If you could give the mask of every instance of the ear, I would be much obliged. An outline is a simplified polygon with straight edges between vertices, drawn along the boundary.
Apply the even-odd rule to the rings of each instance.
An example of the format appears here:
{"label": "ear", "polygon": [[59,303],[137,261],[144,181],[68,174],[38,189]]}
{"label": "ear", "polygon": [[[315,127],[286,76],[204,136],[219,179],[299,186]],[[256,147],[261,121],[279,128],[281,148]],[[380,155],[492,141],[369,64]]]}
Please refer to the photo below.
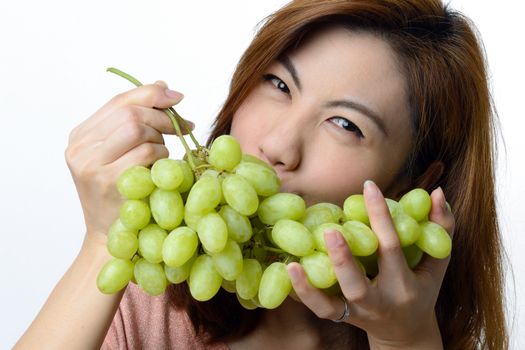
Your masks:
{"label": "ear", "polygon": [[441,178],[443,174],[445,169],[445,164],[441,161],[433,161],[425,171],[416,181],[419,187],[427,189],[431,189],[434,188]]}

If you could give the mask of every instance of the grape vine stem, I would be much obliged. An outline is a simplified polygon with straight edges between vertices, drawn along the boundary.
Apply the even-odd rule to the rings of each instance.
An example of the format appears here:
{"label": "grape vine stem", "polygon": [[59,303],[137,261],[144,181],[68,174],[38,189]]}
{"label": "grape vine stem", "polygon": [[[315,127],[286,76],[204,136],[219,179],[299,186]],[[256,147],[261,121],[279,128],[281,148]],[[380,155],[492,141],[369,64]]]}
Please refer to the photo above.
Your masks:
{"label": "grape vine stem", "polygon": [[[192,152],[183,136],[178,120],[182,123],[196,147],[198,149],[202,148],[192,133],[188,125],[184,119],[176,112],[174,108],[170,107],[162,110],[167,114],[171,121],[182,144],[185,149],[189,165],[195,173],[196,166],[192,154]],[[132,76],[118,69],[113,67],[108,67],[107,71],[115,74],[124,78],[132,83],[137,87],[144,85],[138,80]]]}

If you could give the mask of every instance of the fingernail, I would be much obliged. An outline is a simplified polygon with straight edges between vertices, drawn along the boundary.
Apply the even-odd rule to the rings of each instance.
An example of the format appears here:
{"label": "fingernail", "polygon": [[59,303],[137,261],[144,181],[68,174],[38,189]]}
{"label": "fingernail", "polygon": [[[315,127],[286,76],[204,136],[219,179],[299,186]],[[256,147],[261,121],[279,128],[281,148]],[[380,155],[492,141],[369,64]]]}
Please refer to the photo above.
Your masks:
{"label": "fingernail", "polygon": [[288,268],[288,272],[290,277],[292,281],[297,281],[299,278],[299,273],[295,267],[293,266],[289,266]]}
{"label": "fingernail", "polygon": [[185,96],[181,93],[173,90],[167,89],[165,89],[165,95],[170,98],[175,99],[179,99],[179,100],[183,98]]}
{"label": "fingernail", "polygon": [[185,121],[188,125],[191,130],[193,130],[195,127],[195,125],[192,121],[186,120]]}
{"label": "fingernail", "polygon": [[364,183],[363,189],[363,193],[367,192],[367,194],[373,196],[377,196],[378,193],[377,186],[372,180],[366,180]]}
{"label": "fingernail", "polygon": [[159,80],[154,83],[154,84],[165,87],[166,88],[168,87],[167,83],[161,80]]}
{"label": "fingernail", "polygon": [[332,249],[337,248],[339,241],[335,231],[326,231],[324,235],[325,235],[325,241],[327,248]]}
{"label": "fingernail", "polygon": [[443,212],[447,211],[448,210],[447,205],[445,198],[444,192],[443,191],[441,187],[439,186],[437,189],[437,190],[440,194],[440,205]]}

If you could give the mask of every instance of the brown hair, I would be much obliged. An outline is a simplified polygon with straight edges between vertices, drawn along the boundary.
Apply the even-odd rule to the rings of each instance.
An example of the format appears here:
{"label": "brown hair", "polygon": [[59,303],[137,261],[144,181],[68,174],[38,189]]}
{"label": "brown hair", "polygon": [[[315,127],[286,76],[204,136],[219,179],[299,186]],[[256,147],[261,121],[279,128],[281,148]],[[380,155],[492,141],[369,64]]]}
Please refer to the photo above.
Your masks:
{"label": "brown hair", "polygon": [[[232,78],[229,94],[216,120],[209,142],[218,136],[229,132],[234,113],[257,84],[269,65],[284,52],[298,46],[304,36],[327,25],[337,25],[375,33],[390,43],[397,55],[406,76],[414,137],[413,153],[408,157],[405,175],[410,188],[423,186],[429,191],[438,186],[442,187],[455,214],[456,224],[451,260],[436,305],[436,312],[444,346],[448,349],[504,349],[508,347],[503,300],[503,254],[495,207],[494,179],[495,135],[494,121],[495,115],[488,87],[485,57],[472,23],[460,13],[452,11],[437,0],[303,0],[292,2],[267,18],[241,59]],[[261,312],[244,311],[234,296],[222,291],[211,301],[204,303],[195,302],[189,295],[186,284],[173,287],[175,304],[186,308],[197,331],[208,336],[210,342],[240,338],[256,327]],[[354,348],[368,348],[366,333],[358,328],[349,326],[348,338]],[[444,163],[444,172],[440,178],[429,183],[423,173],[435,160]]]}

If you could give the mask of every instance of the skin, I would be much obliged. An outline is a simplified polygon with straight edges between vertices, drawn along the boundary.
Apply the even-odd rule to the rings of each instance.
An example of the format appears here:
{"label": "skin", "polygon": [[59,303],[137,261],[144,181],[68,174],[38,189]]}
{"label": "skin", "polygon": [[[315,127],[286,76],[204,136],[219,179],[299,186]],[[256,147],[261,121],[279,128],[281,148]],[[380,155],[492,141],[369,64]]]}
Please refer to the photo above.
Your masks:
{"label": "skin", "polygon": [[[232,130],[246,152],[259,156],[273,165],[283,180],[283,190],[302,194],[309,204],[321,201],[332,201],[340,204],[348,194],[362,192],[365,179],[374,179],[363,188],[372,227],[379,239],[379,274],[373,281],[362,276],[339,232],[326,232],[325,240],[343,293],[351,308],[348,322],[366,330],[372,349],[442,349],[434,308],[448,260],[425,259],[414,272],[407,267],[379,187],[388,194],[395,190],[395,179],[410,149],[408,129],[408,109],[403,77],[399,72],[395,56],[386,43],[371,35],[335,29],[314,37],[298,50],[288,54],[301,83],[301,89],[294,83],[289,71],[278,61],[267,71],[281,78],[291,92],[287,94],[276,79],[262,80],[235,115]],[[175,133],[167,117],[159,110],[179,103],[183,95],[167,89],[166,83],[158,81],[117,95],[71,132],[65,155],[81,201],[86,227],[84,242],[77,257],[51,294],[38,315],[16,345],[15,349],[100,348],[123,294],[103,295],[96,288],[96,276],[109,257],[106,248],[106,232],[117,216],[122,201],[116,190],[116,179],[122,171],[133,165],[148,165],[169,155],[162,135]],[[338,319],[343,312],[342,299],[328,297],[310,286],[300,266],[293,262],[288,269],[299,302],[289,299],[279,308],[265,313],[262,322],[254,332],[239,341],[229,344],[231,348],[266,348],[302,349],[319,348],[330,334],[321,333],[318,326],[322,319]],[[444,194],[439,188],[431,194],[433,208],[429,218],[453,233],[454,219],[446,208]],[[386,134],[368,117],[357,110],[341,107],[323,108],[327,101],[348,99],[366,106],[381,118]],[[341,117],[355,124],[365,138],[357,137],[357,132],[340,127],[346,123]]]}
{"label": "skin", "polygon": [[[380,188],[389,196],[396,190],[395,177],[401,170],[410,150],[409,108],[404,79],[394,53],[387,43],[373,34],[336,28],[324,31],[312,37],[296,51],[290,53],[269,67],[267,74],[234,115],[231,132],[239,141],[243,150],[265,160],[275,168],[282,180],[282,191],[299,193],[310,204],[325,201],[341,204],[349,194],[363,192],[373,229],[379,237],[379,275],[371,281],[361,273],[340,233],[335,231],[326,232],[325,239],[343,294],[350,306],[350,323],[367,331],[371,348],[443,348],[434,312],[434,307],[448,260],[426,259],[414,272],[407,267]],[[276,311],[267,312],[263,323],[253,335],[230,346],[236,348],[266,346],[279,338],[281,347],[294,331],[285,325],[296,324],[295,341],[302,344],[301,348],[316,348],[322,344],[322,336],[316,323],[311,321],[304,309],[310,309],[317,317],[331,320],[339,318],[344,307],[340,298],[327,296],[310,285],[300,264],[290,263],[288,270],[300,304],[288,301]],[[432,192],[433,209],[430,219],[441,224],[450,232],[454,231],[452,214],[444,209],[445,199],[442,190]],[[327,107],[340,100],[346,100],[366,107],[377,119],[372,118],[369,113],[345,106]]]}

